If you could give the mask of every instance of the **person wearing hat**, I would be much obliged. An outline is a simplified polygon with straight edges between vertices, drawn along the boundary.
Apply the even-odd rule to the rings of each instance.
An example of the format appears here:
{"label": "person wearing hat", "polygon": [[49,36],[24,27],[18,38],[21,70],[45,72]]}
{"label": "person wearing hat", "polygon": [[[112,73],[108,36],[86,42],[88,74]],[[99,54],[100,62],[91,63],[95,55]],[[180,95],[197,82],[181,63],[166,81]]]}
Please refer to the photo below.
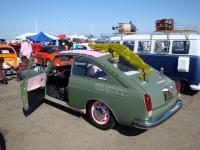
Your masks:
{"label": "person wearing hat", "polygon": [[0,83],[5,84],[7,84],[7,78],[5,73],[3,69],[4,58],[2,57],[0,57]]}

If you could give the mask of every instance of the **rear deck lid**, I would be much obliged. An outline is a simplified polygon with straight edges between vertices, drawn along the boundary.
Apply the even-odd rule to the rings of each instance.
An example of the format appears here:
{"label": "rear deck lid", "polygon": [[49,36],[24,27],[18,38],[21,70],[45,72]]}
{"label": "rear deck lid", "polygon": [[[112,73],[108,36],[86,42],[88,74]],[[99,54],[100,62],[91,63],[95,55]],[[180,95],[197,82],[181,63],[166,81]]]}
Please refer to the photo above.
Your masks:
{"label": "rear deck lid", "polygon": [[[154,70],[152,70],[152,73],[147,77],[147,81],[142,81],[138,79],[137,82],[140,84],[146,93],[147,94],[151,97],[152,105],[152,109],[155,109],[161,107],[166,104],[170,101],[174,99],[173,98],[177,96],[177,93],[174,81],[170,79],[164,75],[161,75],[158,71]],[[136,77],[138,78],[138,76]]]}

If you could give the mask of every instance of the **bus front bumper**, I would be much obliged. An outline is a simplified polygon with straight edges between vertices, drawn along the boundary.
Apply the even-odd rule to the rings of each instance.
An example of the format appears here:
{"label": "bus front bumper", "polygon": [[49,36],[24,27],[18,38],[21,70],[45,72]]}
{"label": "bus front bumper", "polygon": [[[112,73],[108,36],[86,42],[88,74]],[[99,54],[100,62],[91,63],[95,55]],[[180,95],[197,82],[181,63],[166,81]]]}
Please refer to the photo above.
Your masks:
{"label": "bus front bumper", "polygon": [[200,91],[200,84],[196,85],[190,85],[190,87],[193,91],[194,90]]}

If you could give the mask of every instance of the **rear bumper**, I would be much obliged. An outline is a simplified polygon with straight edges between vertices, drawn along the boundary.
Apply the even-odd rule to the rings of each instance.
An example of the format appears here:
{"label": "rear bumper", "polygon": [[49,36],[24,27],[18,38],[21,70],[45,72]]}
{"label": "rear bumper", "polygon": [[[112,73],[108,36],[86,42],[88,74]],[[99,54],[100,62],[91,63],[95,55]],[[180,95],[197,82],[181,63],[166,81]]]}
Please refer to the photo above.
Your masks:
{"label": "rear bumper", "polygon": [[183,102],[180,100],[178,100],[175,105],[172,106],[169,110],[162,114],[159,118],[150,120],[136,120],[133,122],[133,126],[137,127],[138,128],[144,129],[148,129],[156,126],[160,124],[165,121],[172,116],[177,112],[178,112],[183,105]]}

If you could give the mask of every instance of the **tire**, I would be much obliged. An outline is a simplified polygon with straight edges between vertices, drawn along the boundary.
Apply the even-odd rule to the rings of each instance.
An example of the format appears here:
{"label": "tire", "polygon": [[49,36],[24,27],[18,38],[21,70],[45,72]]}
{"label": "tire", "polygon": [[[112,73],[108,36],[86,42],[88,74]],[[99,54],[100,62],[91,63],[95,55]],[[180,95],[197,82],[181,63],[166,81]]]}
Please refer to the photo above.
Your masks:
{"label": "tire", "polygon": [[50,66],[51,62],[49,59],[46,61],[46,65],[47,67]]}
{"label": "tire", "polygon": [[185,81],[181,81],[180,84],[180,93],[182,94],[186,94],[188,91],[188,87]]}
{"label": "tire", "polygon": [[181,81],[181,86],[180,93],[192,96],[196,94],[198,91],[192,90],[189,85],[189,84],[184,81]]}
{"label": "tire", "polygon": [[6,147],[5,140],[2,134],[1,133],[0,131],[0,150],[6,150]]}
{"label": "tire", "polygon": [[90,103],[89,104],[87,109],[87,113],[89,118],[91,122],[91,124],[92,124],[96,127],[103,130],[107,130],[112,129],[115,125],[115,120],[109,108],[103,103],[99,101],[94,101]]}

